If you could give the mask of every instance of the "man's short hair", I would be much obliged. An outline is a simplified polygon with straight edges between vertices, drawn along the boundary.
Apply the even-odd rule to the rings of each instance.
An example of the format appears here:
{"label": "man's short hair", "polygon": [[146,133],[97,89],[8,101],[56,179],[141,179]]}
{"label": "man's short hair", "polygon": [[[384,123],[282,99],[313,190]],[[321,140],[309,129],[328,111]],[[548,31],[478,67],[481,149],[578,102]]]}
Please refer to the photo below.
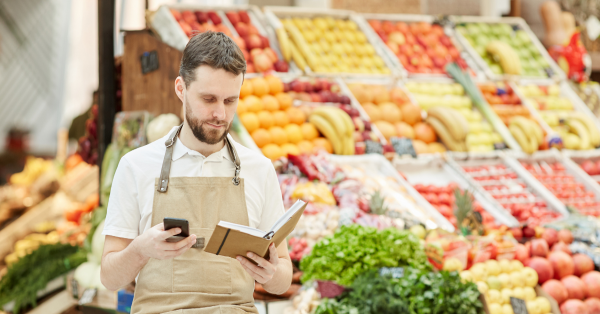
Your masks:
{"label": "man's short hair", "polygon": [[192,37],[184,49],[179,72],[179,76],[181,76],[188,87],[195,79],[195,70],[202,65],[207,65],[215,69],[222,69],[236,75],[245,74],[246,70],[246,64],[244,56],[241,50],[233,40],[223,33],[219,32],[207,31]]}

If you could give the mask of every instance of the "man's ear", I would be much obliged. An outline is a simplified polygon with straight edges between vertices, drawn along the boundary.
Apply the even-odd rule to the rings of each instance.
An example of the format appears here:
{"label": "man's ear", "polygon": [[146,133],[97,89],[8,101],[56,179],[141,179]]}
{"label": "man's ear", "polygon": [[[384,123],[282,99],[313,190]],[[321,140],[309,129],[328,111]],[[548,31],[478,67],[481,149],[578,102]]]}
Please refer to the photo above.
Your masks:
{"label": "man's ear", "polygon": [[184,98],[185,83],[184,80],[179,76],[178,76],[175,81],[175,91],[178,97],[182,102],[183,104]]}

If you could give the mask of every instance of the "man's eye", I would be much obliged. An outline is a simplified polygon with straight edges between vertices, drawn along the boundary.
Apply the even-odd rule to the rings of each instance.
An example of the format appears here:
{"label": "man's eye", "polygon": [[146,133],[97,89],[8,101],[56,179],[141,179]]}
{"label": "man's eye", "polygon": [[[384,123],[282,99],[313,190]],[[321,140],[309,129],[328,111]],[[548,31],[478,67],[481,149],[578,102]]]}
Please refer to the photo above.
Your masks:
{"label": "man's eye", "polygon": [[207,102],[211,102],[214,100],[211,98],[207,98],[209,99],[205,98],[204,97],[204,101]]}
{"label": "man's eye", "polygon": [[228,99],[224,101],[227,103],[233,103],[236,101],[234,100]]}

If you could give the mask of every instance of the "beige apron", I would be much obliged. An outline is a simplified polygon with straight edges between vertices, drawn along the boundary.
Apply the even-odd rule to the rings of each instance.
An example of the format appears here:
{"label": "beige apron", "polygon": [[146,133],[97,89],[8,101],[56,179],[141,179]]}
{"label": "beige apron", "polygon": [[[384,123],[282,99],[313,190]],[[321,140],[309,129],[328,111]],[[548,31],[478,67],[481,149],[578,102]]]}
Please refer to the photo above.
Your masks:
{"label": "beige apron", "polygon": [[249,222],[244,190],[244,180],[239,178],[240,162],[234,145],[226,138],[226,145],[235,164],[235,177],[169,177],[174,144],[181,127],[170,135],[165,145],[167,146],[160,177],[157,181],[154,197],[151,226],[162,223],[164,217],[183,218],[189,221],[190,233],[197,236],[197,243],[185,253],[173,259],[162,260],[150,259],[139,274],[131,313],[135,314],[158,313],[205,314],[258,313],[253,300],[254,279],[245,271],[237,260],[204,252],[204,243],[208,243],[213,230],[220,220],[231,222],[248,226]]}

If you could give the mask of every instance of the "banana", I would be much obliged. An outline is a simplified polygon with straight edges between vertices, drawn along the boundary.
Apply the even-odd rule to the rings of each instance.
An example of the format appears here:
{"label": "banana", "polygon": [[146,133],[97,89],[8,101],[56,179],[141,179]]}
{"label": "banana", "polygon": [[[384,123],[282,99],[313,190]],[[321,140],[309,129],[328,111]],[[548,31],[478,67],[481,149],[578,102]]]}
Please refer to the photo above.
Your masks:
{"label": "banana", "polygon": [[581,122],[587,129],[590,136],[590,143],[592,146],[592,148],[597,148],[600,144],[600,133],[597,128],[594,122],[589,117],[584,115],[583,113],[577,112],[573,112],[570,118],[576,119],[577,120]]}
{"label": "banana", "polygon": [[348,129],[347,125],[343,117],[339,112],[335,110],[336,108],[329,106],[320,106],[315,109],[310,115],[316,115],[320,116],[329,122],[340,139],[341,139],[345,136],[352,136],[354,129]]}
{"label": "banana", "polygon": [[[353,139],[355,128],[354,122],[353,122],[351,117],[346,112],[339,108],[335,107],[334,107],[340,114],[346,125],[347,130],[346,135],[347,136],[352,138]],[[354,147],[354,144],[351,146]]]}
{"label": "banana", "polygon": [[448,112],[454,116],[454,120],[458,125],[458,127],[462,129],[462,132],[464,132],[465,136],[463,140],[466,140],[466,136],[469,132],[469,126],[468,121],[463,114],[462,114],[457,110],[448,108]]}
{"label": "banana", "polygon": [[515,124],[510,124],[509,126],[509,130],[524,152],[530,154],[534,152],[535,152],[535,147],[534,149],[533,143],[530,142],[530,140],[521,129]]}
{"label": "banana", "polygon": [[428,116],[435,118],[441,123],[445,126],[449,135],[457,142],[464,142],[467,134],[465,130],[464,125],[468,125],[466,120],[461,116],[461,118],[457,117],[461,114],[454,115],[452,112],[452,109],[441,107],[433,107],[428,110]]}
{"label": "banana", "polygon": [[303,72],[306,70],[307,65],[306,61],[302,55],[292,42],[289,43],[289,44],[292,56],[292,58],[300,70]]}
{"label": "banana", "polygon": [[292,57],[292,53],[290,45],[290,41],[285,30],[286,29],[281,27],[276,29],[276,32],[282,54],[285,60],[288,62],[290,61]]}
{"label": "banana", "polygon": [[299,52],[303,55],[309,65],[313,69],[319,67],[319,62],[315,57],[310,49],[308,44],[304,38],[302,34],[296,26],[292,24],[284,25],[291,38]]}
{"label": "banana", "polygon": [[534,131],[535,138],[539,147],[539,144],[543,143],[544,139],[544,137],[543,132],[541,128],[536,122],[529,119],[531,123]]}
{"label": "banana", "polygon": [[522,116],[515,116],[510,120],[510,124],[513,124],[520,128],[529,141],[531,141],[531,138],[535,138],[537,142],[541,142],[541,134],[539,140],[538,140],[537,136],[536,131],[532,122],[532,121]]}
{"label": "banana", "polygon": [[345,152],[344,150],[344,155],[354,155],[355,153],[355,146],[354,139],[353,137],[346,136],[343,140],[344,146]]}
{"label": "banana", "polygon": [[315,126],[331,143],[333,147],[334,154],[342,154],[342,143],[340,138],[336,132],[333,127],[326,119],[319,115],[311,114],[309,118],[309,122]]}
{"label": "banana", "polygon": [[427,116],[426,122],[431,125],[438,135],[442,141],[449,149],[453,151],[466,152],[467,150],[466,143],[463,141],[457,141],[451,136],[449,131],[443,123],[437,118],[432,116]]}
{"label": "banana", "polygon": [[581,121],[574,119],[567,119],[566,123],[569,128],[570,132],[575,134],[579,137],[581,141],[580,148],[582,150],[586,150],[591,148],[590,135],[587,128],[586,127]]}
{"label": "banana", "polygon": [[495,40],[496,41],[492,41],[486,45],[486,51],[491,54],[498,59],[504,73],[509,74],[520,75],[522,71],[520,60],[517,54],[512,47],[505,43],[504,42]]}

